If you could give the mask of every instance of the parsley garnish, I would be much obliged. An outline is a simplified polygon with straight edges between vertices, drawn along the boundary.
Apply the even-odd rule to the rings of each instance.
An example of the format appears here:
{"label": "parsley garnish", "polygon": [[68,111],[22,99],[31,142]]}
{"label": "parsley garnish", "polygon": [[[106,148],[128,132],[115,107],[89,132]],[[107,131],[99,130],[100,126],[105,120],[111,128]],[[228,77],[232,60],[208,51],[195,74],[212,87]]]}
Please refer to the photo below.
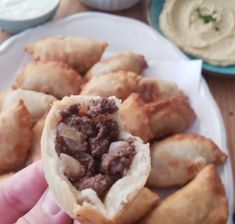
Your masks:
{"label": "parsley garnish", "polygon": [[[195,9],[197,10],[196,11],[198,15],[198,16],[202,21],[203,19],[204,24],[207,24],[211,22],[214,23],[212,22],[216,22],[217,18],[216,20],[215,14],[217,13],[215,10],[211,13],[213,14],[203,14],[200,7],[199,7]],[[219,27],[216,26],[215,29],[217,31],[219,31]]]}
{"label": "parsley garnish", "polygon": [[212,22],[215,22],[216,21],[216,17],[213,16],[216,14],[216,10],[215,12],[214,10],[212,14],[207,14],[203,15],[199,6],[196,10],[198,14],[198,17],[202,20],[203,20],[205,24]]}

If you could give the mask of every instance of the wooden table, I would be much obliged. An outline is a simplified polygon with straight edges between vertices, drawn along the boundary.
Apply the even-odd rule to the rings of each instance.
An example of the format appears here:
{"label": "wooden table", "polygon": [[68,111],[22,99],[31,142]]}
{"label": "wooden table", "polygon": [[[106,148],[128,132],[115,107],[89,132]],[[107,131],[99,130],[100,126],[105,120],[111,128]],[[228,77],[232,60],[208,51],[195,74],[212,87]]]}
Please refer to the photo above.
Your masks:
{"label": "wooden table", "polygon": [[[205,77],[209,85],[210,89],[220,108],[223,116],[227,132],[228,146],[232,160],[234,177],[235,177],[235,98],[235,78],[231,78],[217,77],[204,74]],[[61,2],[57,12],[53,19],[56,20],[75,13],[85,11],[92,11],[89,8],[81,4],[79,0],[61,0]],[[148,0],[144,0],[131,9],[116,13],[112,13],[115,14],[135,18],[147,23],[146,9],[148,6]],[[10,36],[8,33],[2,31],[0,34],[0,43],[6,39]]]}

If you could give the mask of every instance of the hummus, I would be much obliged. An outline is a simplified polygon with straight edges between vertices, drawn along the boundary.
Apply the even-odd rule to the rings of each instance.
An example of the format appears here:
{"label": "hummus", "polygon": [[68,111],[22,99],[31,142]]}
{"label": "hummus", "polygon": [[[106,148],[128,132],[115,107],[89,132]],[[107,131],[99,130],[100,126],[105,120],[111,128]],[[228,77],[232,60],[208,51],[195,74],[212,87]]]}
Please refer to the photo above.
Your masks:
{"label": "hummus", "polygon": [[160,18],[160,27],[163,33],[172,41],[186,52],[190,54],[201,58],[209,63],[224,66],[235,64],[235,1],[233,0],[166,0]]}

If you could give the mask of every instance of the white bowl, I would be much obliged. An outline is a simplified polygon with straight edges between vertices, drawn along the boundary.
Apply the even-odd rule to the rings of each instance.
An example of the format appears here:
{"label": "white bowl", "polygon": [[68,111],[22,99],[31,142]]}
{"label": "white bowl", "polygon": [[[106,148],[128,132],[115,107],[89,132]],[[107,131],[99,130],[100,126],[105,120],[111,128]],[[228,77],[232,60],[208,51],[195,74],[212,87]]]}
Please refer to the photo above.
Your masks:
{"label": "white bowl", "polygon": [[7,31],[11,33],[17,33],[29,28],[42,24],[48,21],[53,17],[56,12],[57,9],[60,2],[60,0],[55,0],[51,2],[50,7],[48,7],[45,11],[38,14],[38,15],[31,18],[25,19],[11,19],[3,18],[0,14],[0,27],[6,31]]}
{"label": "white bowl", "polygon": [[90,7],[95,9],[107,11],[118,11],[122,10],[127,9],[133,6],[142,0],[81,0],[81,2]]}

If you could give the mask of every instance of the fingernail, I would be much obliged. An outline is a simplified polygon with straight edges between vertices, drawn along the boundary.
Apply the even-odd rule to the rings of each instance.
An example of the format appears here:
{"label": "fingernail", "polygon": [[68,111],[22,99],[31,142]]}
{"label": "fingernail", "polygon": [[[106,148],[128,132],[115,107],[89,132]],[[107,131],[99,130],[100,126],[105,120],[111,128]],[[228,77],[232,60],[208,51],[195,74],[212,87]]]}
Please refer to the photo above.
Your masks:
{"label": "fingernail", "polygon": [[44,212],[49,215],[52,216],[56,215],[60,210],[60,209],[57,204],[50,190],[47,190],[44,194],[42,200],[41,206]]}
{"label": "fingernail", "polygon": [[73,224],[80,224],[80,222],[76,221],[74,221]]}

